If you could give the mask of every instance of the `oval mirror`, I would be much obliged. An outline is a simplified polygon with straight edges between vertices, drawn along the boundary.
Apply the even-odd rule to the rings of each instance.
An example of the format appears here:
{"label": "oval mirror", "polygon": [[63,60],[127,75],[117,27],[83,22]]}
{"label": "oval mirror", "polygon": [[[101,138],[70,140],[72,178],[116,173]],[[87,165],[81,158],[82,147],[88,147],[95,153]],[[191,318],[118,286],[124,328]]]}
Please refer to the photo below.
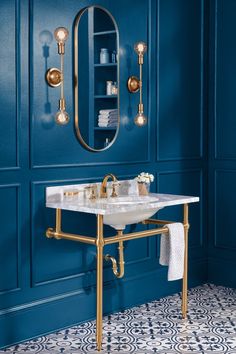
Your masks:
{"label": "oval mirror", "polygon": [[101,151],[106,149],[114,143],[118,133],[120,119],[119,114],[119,39],[117,25],[112,15],[104,8],[97,6],[90,6],[80,11],[75,19],[74,28],[74,69],[75,79],[74,83],[75,127],[76,134],[81,144],[87,149],[91,151]]}

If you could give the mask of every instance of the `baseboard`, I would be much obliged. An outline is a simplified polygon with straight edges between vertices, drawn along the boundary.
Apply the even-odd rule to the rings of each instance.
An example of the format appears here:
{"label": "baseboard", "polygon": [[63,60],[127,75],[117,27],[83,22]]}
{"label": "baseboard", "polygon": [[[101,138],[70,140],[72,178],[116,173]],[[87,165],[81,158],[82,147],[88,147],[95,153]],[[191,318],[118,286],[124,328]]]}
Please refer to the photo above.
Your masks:
{"label": "baseboard", "polygon": [[[83,291],[74,292],[43,300],[43,301],[23,305],[1,312],[0,319],[0,348],[5,347],[64,328],[96,318],[95,317],[96,289],[92,288],[89,294]],[[181,281],[167,282],[167,274],[166,267],[162,267],[146,273],[139,274],[135,277],[118,280],[104,284],[104,314],[110,313],[125,309],[181,291]],[[199,260],[189,263],[189,287],[196,286],[206,282],[207,264],[207,260]]]}

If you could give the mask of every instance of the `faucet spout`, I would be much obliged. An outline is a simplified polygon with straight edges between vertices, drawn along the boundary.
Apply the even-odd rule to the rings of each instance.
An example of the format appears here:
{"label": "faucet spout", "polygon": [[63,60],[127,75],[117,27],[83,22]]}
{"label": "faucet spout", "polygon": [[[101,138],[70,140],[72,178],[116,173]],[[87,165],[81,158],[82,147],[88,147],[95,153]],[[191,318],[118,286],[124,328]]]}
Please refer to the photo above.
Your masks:
{"label": "faucet spout", "polygon": [[[107,183],[109,179],[112,179],[113,182],[117,182],[118,181],[115,175],[111,173],[110,173],[106,175],[105,176],[102,182],[100,192],[100,198],[107,198]],[[115,196],[116,196],[114,191],[114,189],[112,193],[114,197]]]}

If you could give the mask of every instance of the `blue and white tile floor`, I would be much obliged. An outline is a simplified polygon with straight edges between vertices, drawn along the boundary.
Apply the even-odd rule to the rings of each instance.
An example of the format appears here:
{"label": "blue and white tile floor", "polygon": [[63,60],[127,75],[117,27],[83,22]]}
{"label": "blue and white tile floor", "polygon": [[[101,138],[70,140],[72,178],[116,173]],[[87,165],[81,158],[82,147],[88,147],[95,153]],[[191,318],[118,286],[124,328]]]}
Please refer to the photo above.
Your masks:
{"label": "blue and white tile floor", "polygon": [[[187,320],[182,320],[180,311],[181,303],[180,294],[171,296],[105,317],[103,322],[104,326],[103,353],[126,353],[145,354],[145,353],[174,354],[178,353],[185,354],[195,353],[236,354],[236,290],[209,284],[194,288],[189,291],[189,311]],[[0,350],[0,353],[39,353],[62,354],[96,353],[95,340],[95,321],[76,326],[14,346],[4,350]]]}

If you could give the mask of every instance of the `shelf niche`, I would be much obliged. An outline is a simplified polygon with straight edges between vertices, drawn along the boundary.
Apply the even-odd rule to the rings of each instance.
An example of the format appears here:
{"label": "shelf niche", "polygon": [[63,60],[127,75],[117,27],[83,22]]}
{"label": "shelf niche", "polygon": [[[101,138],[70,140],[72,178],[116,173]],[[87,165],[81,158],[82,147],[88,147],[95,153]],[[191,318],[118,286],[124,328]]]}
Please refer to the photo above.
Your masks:
{"label": "shelf niche", "polygon": [[[74,100],[78,100],[77,113],[75,108],[75,126],[78,138],[84,147],[91,151],[100,151],[107,147],[107,138],[111,144],[117,136],[119,125],[119,89],[118,62],[112,62],[112,53],[116,52],[116,61],[119,46],[118,43],[118,33],[117,26],[112,16],[105,9],[95,6],[90,6],[82,14],[79,14],[75,22],[75,38],[78,42],[77,51],[75,54],[75,62],[78,61],[77,73],[75,72],[75,79],[77,88]],[[98,116],[101,115],[101,110],[113,110],[117,110],[117,122],[113,123],[116,118],[116,113],[111,114],[112,118],[109,115],[108,127],[99,127],[99,121]],[[107,95],[106,86],[106,81],[111,81],[117,85],[118,91],[118,95]],[[100,54],[101,48],[107,48],[109,55],[109,62],[104,64],[100,62]],[[104,119],[106,125],[106,116],[103,115]],[[111,127],[110,124],[117,125]]]}

